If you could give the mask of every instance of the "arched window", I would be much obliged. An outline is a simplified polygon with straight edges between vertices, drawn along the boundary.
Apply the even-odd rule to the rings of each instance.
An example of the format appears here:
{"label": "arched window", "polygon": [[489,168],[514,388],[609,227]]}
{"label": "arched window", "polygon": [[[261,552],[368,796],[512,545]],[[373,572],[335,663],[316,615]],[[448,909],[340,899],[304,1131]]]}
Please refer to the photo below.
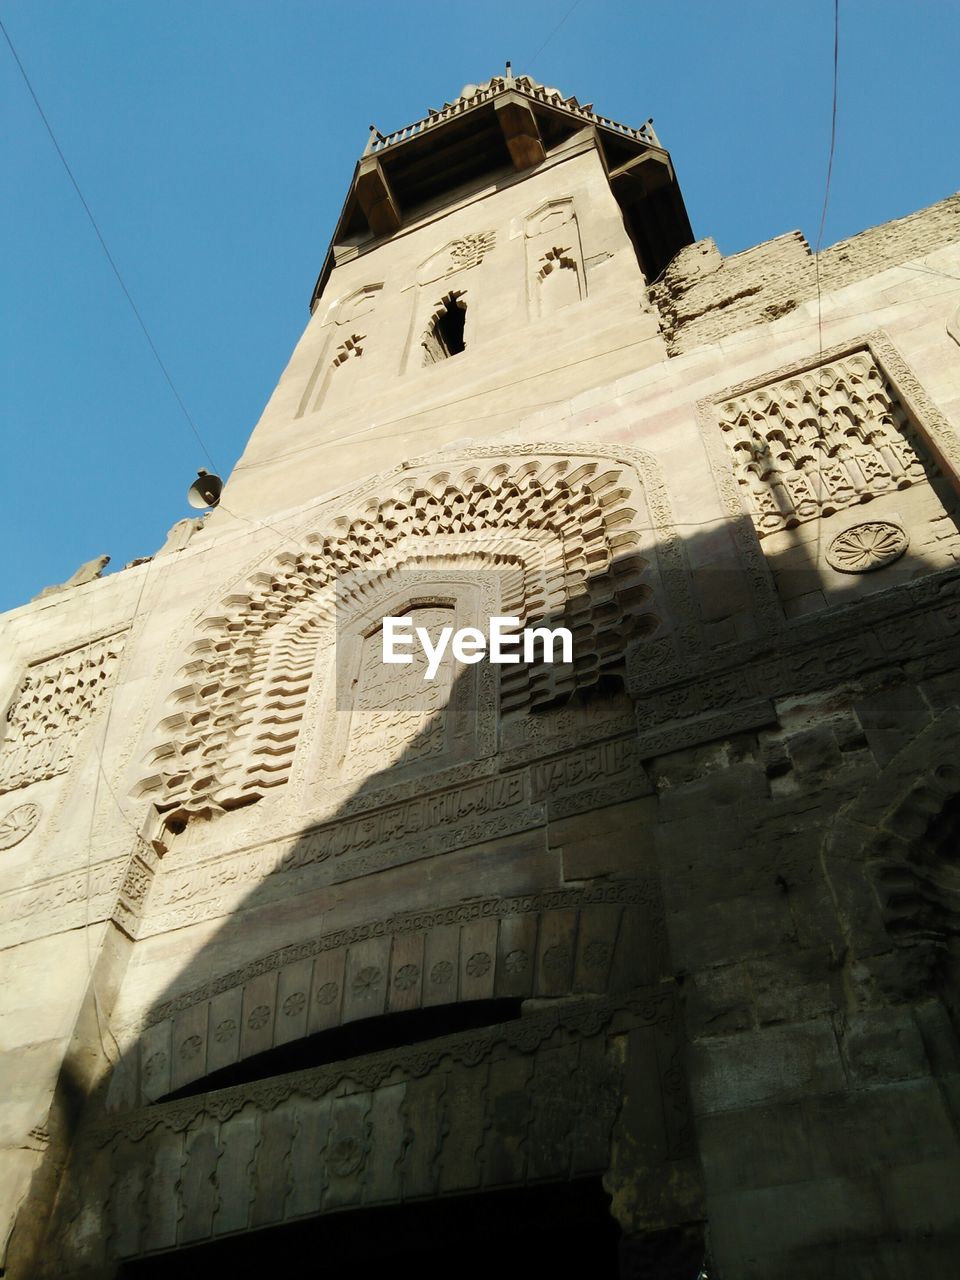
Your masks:
{"label": "arched window", "polygon": [[437,309],[433,314],[421,341],[424,365],[432,364],[461,352],[465,349],[464,335],[466,314],[466,303],[462,293],[452,292],[442,299]]}

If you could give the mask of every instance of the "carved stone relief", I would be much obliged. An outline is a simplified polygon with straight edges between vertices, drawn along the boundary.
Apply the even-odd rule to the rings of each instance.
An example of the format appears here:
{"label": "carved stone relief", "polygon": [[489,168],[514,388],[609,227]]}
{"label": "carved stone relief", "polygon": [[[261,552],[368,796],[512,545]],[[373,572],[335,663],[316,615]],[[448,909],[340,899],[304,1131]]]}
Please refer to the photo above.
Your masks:
{"label": "carved stone relief", "polygon": [[371,575],[437,552],[448,537],[456,553],[472,538],[475,551],[489,556],[504,537],[524,544],[510,610],[530,621],[569,625],[579,640],[573,665],[534,663],[502,668],[500,702],[503,713],[552,704],[605,677],[624,673],[626,648],[661,630],[665,609],[653,599],[658,582],[656,539],[635,524],[644,499],[630,466],[587,458],[553,457],[546,455],[452,464],[442,471],[405,472],[366,499],[359,510],[327,521],[327,534],[308,533],[300,550],[285,553],[224,600],[219,611],[198,624],[203,638],[195,641],[161,730],[170,735],[149,754],[151,772],[138,789],[162,810],[208,812],[248,803],[288,780],[317,658],[333,629],[333,582],[354,575]]}
{"label": "carved stone relief", "polygon": [[362,318],[370,315],[375,309],[383,288],[382,282],[363,286],[332,304],[323,322],[322,329],[325,333],[320,352],[304,391],[296,414],[298,418],[309,412],[316,412],[325,401],[333,372],[342,366],[362,356],[370,324],[366,321],[363,334],[357,328],[348,338],[342,335],[342,327],[348,325],[355,327]]}
{"label": "carved stone relief", "polygon": [[909,541],[906,531],[898,524],[886,522],[869,522],[852,526],[834,538],[827,547],[826,556],[828,563],[840,572],[859,573],[874,571],[896,561],[906,551]]}
{"label": "carved stone relief", "polygon": [[[531,997],[610,992],[653,983],[661,977],[665,948],[662,908],[654,881],[620,883],[599,889],[558,891],[519,899],[489,899],[397,917],[329,935],[260,958],[242,969],[152,1010],[149,1036],[140,1035],[139,1094],[146,1102],[224,1066],[296,1037],[332,1028],[355,1017],[495,997]],[[223,1021],[224,1002],[244,1010],[245,1031],[263,1034],[237,1039]],[[157,1075],[157,1052],[178,1056],[176,1082]],[[124,1069],[136,1077],[136,1062],[131,1058]],[[123,1097],[130,1093],[129,1081],[123,1080]]]}
{"label": "carved stone relief", "polygon": [[96,712],[108,689],[122,649],[123,636],[114,635],[30,666],[6,714],[0,746],[0,793],[9,792],[64,773],[71,767],[81,733]]}
{"label": "carved stone relief", "polygon": [[[560,1180],[608,1170],[624,1089],[652,1089],[649,1112],[665,1179],[691,1156],[690,1118],[683,1075],[676,1067],[679,1027],[673,993],[654,987],[612,1000],[569,1001],[504,1024],[159,1105],[96,1122],[80,1135],[61,1196],[59,1214],[44,1266],[50,1276],[240,1231],[361,1204],[380,1204],[549,1179]],[[80,1206],[103,1219],[78,1225]],[[622,1047],[613,1048],[608,1034],[615,1023]]]}
{"label": "carved stone relief", "polygon": [[426,285],[453,275],[459,271],[479,266],[487,254],[493,250],[496,240],[496,233],[493,229],[472,233],[452,241],[426,259],[417,271],[417,284]]}
{"label": "carved stone relief", "polygon": [[[698,416],[718,484],[766,625],[776,628],[784,604],[790,615],[801,596],[822,609],[825,592],[882,589],[892,579],[871,572],[861,586],[831,577],[832,573],[861,574],[867,561],[872,570],[884,569],[903,557],[903,580],[960,562],[957,489],[960,484],[960,441],[884,334],[878,331],[856,342],[824,352],[821,364],[798,363],[698,404]],[[856,518],[861,505],[871,503],[871,521]],[[855,549],[862,535],[875,550]],[[876,540],[883,525],[890,526],[880,545]],[[754,529],[744,528],[744,514]]]}
{"label": "carved stone relief", "polygon": [[354,334],[349,338],[345,339],[338,347],[332,363],[332,368],[337,368],[349,360],[361,357],[363,353],[363,348],[360,344],[365,340],[365,335],[359,334]]}
{"label": "carved stone relief", "polygon": [[761,538],[852,505],[864,503],[884,493],[919,483],[937,472],[894,391],[869,349],[862,350],[726,401],[720,407],[720,426],[734,455],[738,478]]}
{"label": "carved stone relief", "polygon": [[579,265],[570,245],[557,245],[542,254],[537,272],[539,309],[541,315],[551,314],[565,306],[581,300],[581,277]]}
{"label": "carved stone relief", "polygon": [[30,803],[20,805],[6,812],[0,819],[0,851],[11,848],[22,842],[36,827],[41,817],[41,809],[37,804]]}

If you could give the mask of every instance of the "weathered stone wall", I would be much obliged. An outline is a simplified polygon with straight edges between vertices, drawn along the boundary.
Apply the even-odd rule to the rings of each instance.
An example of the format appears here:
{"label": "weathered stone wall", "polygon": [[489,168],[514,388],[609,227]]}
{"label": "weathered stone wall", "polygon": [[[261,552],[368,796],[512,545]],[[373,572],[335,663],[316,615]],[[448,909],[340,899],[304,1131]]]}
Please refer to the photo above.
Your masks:
{"label": "weathered stone wall", "polygon": [[[702,240],[682,250],[666,270],[662,280],[651,287],[651,296],[659,310],[670,354],[692,351],[701,344],[718,341],[746,327],[762,324],[789,314],[800,304],[818,295],[817,263],[803,234],[797,230],[723,259],[712,240]],[[960,240],[960,196],[954,196],[924,210],[868,230],[824,249],[820,254],[819,285],[821,296]]]}

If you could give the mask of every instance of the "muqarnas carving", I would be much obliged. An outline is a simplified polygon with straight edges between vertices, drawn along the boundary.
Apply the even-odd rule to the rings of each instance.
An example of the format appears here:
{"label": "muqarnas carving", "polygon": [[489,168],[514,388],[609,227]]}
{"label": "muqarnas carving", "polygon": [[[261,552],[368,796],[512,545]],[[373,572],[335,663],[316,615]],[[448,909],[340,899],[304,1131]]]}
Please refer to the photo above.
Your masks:
{"label": "muqarnas carving", "polygon": [[66,773],[72,764],[81,733],[96,711],[108,688],[122,648],[122,637],[112,636],[30,666],[7,712],[0,752],[0,794]]}
{"label": "muqarnas carving", "polygon": [[[572,664],[538,662],[500,668],[500,713],[538,710],[623,677],[627,644],[649,638],[660,626],[660,609],[654,605],[655,565],[638,551],[636,476],[628,465],[607,460],[527,455],[460,463],[455,469],[398,472],[373,483],[354,511],[325,522],[327,533],[306,535],[299,549],[282,555],[223,602],[217,614],[204,620],[162,728],[166,738],[148,757],[149,772],[137,792],[151,797],[161,812],[204,813],[251,803],[288,780],[318,656],[332,652],[336,581],[354,578],[365,584],[356,601],[358,614],[388,600],[399,570],[416,570],[419,600],[431,607],[430,575],[459,569],[500,570],[499,610],[530,624],[567,625],[575,638]],[[417,606],[394,601],[388,611]],[[495,709],[494,705],[479,708],[478,718]]]}
{"label": "muqarnas carving", "polygon": [[891,386],[869,351],[865,350],[753,391],[721,405],[721,426],[737,461],[738,479],[745,492],[760,538],[922,481],[938,474]]}

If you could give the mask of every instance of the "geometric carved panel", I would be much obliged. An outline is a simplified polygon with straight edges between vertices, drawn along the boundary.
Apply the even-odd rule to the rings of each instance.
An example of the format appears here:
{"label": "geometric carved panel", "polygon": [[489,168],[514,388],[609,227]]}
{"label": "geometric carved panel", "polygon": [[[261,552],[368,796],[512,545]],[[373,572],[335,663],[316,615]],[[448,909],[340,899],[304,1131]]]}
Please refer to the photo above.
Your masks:
{"label": "geometric carved panel", "polygon": [[0,794],[65,773],[71,766],[81,731],[91,719],[108,687],[122,649],[122,637],[114,635],[30,666],[7,712],[0,750]]}
{"label": "geometric carved panel", "polygon": [[884,333],[879,331],[821,354],[821,363],[802,362],[735,387],[697,405],[701,428],[723,500],[757,595],[755,607],[774,628],[791,618],[904,582],[960,563],[960,440]]}
{"label": "geometric carved panel", "polygon": [[938,474],[893,388],[869,350],[860,350],[829,363],[750,391],[719,406],[720,425],[737,464],[737,475],[760,538],[920,482]]}

